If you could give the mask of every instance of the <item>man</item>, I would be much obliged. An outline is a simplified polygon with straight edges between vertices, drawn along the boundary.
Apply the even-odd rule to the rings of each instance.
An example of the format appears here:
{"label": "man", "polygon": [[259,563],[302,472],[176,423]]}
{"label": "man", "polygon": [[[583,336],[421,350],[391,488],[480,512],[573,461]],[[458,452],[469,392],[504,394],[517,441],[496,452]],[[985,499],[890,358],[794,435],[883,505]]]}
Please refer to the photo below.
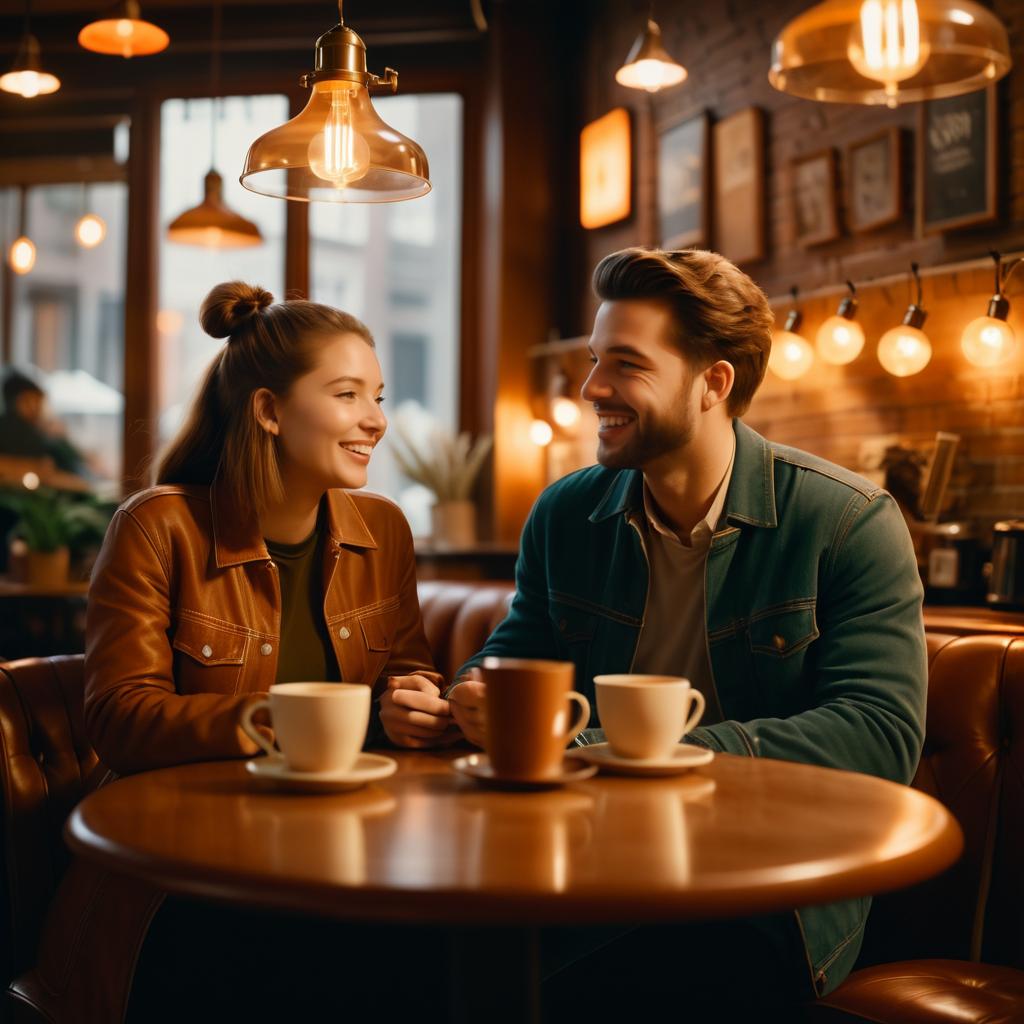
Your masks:
{"label": "man", "polygon": [[22,373],[12,371],[4,378],[3,389],[4,410],[0,418],[0,455],[34,458],[51,458],[58,469],[82,475],[85,471],[82,455],[66,439],[52,435],[44,429],[45,393],[36,383]]}
{"label": "man", "polygon": [[[926,651],[921,613],[922,589],[907,528],[891,496],[863,479],[814,456],[766,441],[740,421],[764,375],[774,320],[765,296],[751,280],[721,256],[707,252],[626,250],[605,257],[593,274],[600,303],[590,341],[593,368],[581,392],[599,416],[598,465],[563,478],[541,494],[523,530],[512,609],[477,656],[461,669],[448,696],[452,713],[468,738],[482,745],[485,689],[472,670],[487,655],[556,658],[575,662],[577,688],[593,701],[593,676],[632,671],[686,676],[705,695],[708,713],[686,741],[735,755],[778,758],[864,772],[908,784],[921,752],[926,684]],[[552,978],[546,987],[567,997],[596,989],[595,1005],[627,1004],[666,979],[687,1007],[702,979],[709,1010],[730,1005],[760,1006],[766,997],[782,1004],[832,990],[849,972],[860,948],[868,899],[732,923],[671,929],[638,928]]]}

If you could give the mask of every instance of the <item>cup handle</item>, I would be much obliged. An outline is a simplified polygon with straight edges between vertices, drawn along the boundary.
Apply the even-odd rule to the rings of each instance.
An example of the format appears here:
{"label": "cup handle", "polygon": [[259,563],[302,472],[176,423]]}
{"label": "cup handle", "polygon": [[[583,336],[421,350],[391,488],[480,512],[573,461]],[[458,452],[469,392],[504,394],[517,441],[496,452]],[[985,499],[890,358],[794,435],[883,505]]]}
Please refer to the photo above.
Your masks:
{"label": "cup handle", "polygon": [[252,720],[257,711],[270,708],[270,701],[266,699],[261,699],[246,705],[240,717],[240,725],[245,734],[257,744],[268,756],[277,758],[281,756],[280,752],[274,746],[259,730],[254,724]]}
{"label": "cup handle", "polygon": [[585,696],[575,691],[570,691],[568,695],[568,701],[577,703],[579,711],[576,720],[570,727],[563,739],[566,746],[574,740],[585,727],[589,720],[591,711],[589,702]]}
{"label": "cup handle", "polygon": [[701,718],[705,710],[705,696],[699,691],[691,688],[690,693],[694,706],[684,726],[683,734],[680,740],[693,730]]}

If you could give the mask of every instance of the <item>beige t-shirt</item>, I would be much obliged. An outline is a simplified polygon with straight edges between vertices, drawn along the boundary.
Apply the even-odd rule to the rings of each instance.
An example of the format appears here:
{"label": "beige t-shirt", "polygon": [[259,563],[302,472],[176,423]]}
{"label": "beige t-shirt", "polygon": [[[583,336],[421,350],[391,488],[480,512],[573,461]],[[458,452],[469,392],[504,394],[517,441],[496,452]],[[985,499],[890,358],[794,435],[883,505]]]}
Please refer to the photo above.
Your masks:
{"label": "beige t-shirt", "polygon": [[712,673],[707,641],[706,608],[706,563],[714,531],[723,512],[735,454],[735,440],[729,464],[706,517],[694,527],[685,543],[659,517],[646,484],[644,488],[644,519],[640,522],[649,564],[650,578],[644,618],[632,669],[635,673],[684,676],[704,695],[707,707],[701,723],[710,724],[723,720]]}

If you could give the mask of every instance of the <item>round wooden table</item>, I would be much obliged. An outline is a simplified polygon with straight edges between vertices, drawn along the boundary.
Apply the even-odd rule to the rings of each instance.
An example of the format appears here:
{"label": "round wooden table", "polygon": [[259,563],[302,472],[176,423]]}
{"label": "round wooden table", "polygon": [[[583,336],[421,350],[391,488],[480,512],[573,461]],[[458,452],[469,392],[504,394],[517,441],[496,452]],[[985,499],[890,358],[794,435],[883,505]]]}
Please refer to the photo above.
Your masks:
{"label": "round wooden table", "polygon": [[126,777],[89,795],[73,812],[65,829],[69,844],[79,856],[177,893],[353,920],[431,922],[460,927],[467,936],[467,957],[480,945],[478,926],[499,926],[507,945],[497,954],[492,930],[485,962],[496,968],[469,1002],[474,1013],[490,1000],[507,1015],[510,998],[525,999],[522,1019],[530,1019],[536,984],[533,937],[539,925],[679,921],[774,911],[903,887],[936,874],[956,860],[963,844],[959,826],[941,804],[920,792],[871,777],[785,762],[718,755],[712,763],[685,776],[663,779],[599,776],[560,790],[517,794],[486,790],[450,770],[451,753],[389,752],[399,760],[399,771],[387,780],[347,794],[303,796],[262,789],[237,762],[188,765]]}

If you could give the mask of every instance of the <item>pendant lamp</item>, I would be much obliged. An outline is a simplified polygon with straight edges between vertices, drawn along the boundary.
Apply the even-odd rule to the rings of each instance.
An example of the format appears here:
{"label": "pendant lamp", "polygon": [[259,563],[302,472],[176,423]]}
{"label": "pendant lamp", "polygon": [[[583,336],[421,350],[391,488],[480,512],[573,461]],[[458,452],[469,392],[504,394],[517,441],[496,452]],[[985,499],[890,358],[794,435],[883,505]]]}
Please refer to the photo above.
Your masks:
{"label": "pendant lamp", "polygon": [[90,210],[89,197],[90,193],[88,185],[82,184],[82,196],[84,212],[75,225],[74,232],[77,243],[83,248],[92,249],[101,244],[106,235],[106,223],[101,217]]}
{"label": "pendant lamp", "polygon": [[800,97],[827,102],[896,105],[903,103],[959,95],[980,89],[1006,75],[1012,66],[1007,29],[994,13],[973,0],[824,0],[789,22],[775,39],[769,80],[776,89]]}
{"label": "pendant lamp", "polygon": [[24,29],[11,70],[0,77],[0,89],[26,98],[30,98],[53,93],[60,88],[60,80],[54,75],[42,70],[39,43],[35,36],[31,34],[31,1],[26,0]]}
{"label": "pendant lamp", "polygon": [[36,260],[36,247],[27,234],[27,191],[23,185],[19,193],[19,207],[18,236],[8,249],[8,264],[15,273],[21,275],[28,274],[34,268]]}
{"label": "pendant lamp", "polygon": [[204,179],[204,197],[200,204],[185,211],[172,221],[167,230],[167,240],[181,244],[203,246],[209,248],[240,248],[257,246],[263,242],[259,227],[228,207],[223,201],[223,179],[216,169],[216,130],[220,96],[220,43],[221,5],[219,1],[213,4],[213,42],[211,56],[211,127],[210,136],[211,166]]}
{"label": "pendant lamp", "polygon": [[909,305],[901,325],[890,329],[879,340],[877,354],[880,363],[887,372],[898,377],[910,376],[922,371],[931,359],[932,347],[929,339],[922,329],[928,313],[922,307],[922,290],[918,264],[913,262],[911,270],[917,289],[916,301]]}
{"label": "pendant lamp", "polygon": [[857,308],[856,289],[851,281],[846,281],[850,294],[843,298],[835,315],[828,318],[823,322],[816,335],[816,347],[819,355],[824,362],[834,365],[844,365],[850,363],[860,354],[865,342],[864,330],[855,320]]}
{"label": "pendant lamp", "polygon": [[615,78],[618,83],[629,88],[642,89],[652,93],[682,83],[688,76],[688,71],[665,51],[659,26],[653,19],[653,2],[644,30],[637,36],[622,66],[616,71]]}
{"label": "pendant lamp", "polygon": [[1015,349],[1015,334],[1008,322],[1010,303],[1003,292],[1011,274],[1022,262],[1021,258],[1013,260],[1004,269],[1000,253],[991,252],[996,265],[995,276],[995,291],[988,304],[987,315],[972,320],[965,328],[961,338],[961,346],[966,359],[973,365],[984,368],[997,366],[1009,361]]}
{"label": "pendant lamp", "polygon": [[141,18],[138,0],[120,0],[108,13],[107,17],[91,22],[82,28],[78,36],[78,42],[86,50],[107,55],[117,55],[126,58],[155,54],[165,49],[170,41],[167,33],[158,26]]}
{"label": "pendant lamp", "polygon": [[814,352],[808,341],[798,333],[803,318],[801,312],[797,307],[798,289],[794,286],[791,290],[794,306],[788,315],[782,331],[774,333],[767,368],[783,380],[795,380],[807,373],[814,361]]}
{"label": "pendant lamp", "polygon": [[373,85],[397,90],[398,74],[386,67],[383,79],[367,71],[365,43],[343,21],[342,0],[338,0],[339,24],[320,37],[315,44],[314,70],[301,78],[302,85],[311,88],[310,98],[303,111],[283,125],[261,136],[250,146],[240,180],[245,188],[267,196],[304,201],[383,203],[411,199],[427,194],[431,188],[427,158],[421,147],[386,124],[373,109],[368,90]]}

